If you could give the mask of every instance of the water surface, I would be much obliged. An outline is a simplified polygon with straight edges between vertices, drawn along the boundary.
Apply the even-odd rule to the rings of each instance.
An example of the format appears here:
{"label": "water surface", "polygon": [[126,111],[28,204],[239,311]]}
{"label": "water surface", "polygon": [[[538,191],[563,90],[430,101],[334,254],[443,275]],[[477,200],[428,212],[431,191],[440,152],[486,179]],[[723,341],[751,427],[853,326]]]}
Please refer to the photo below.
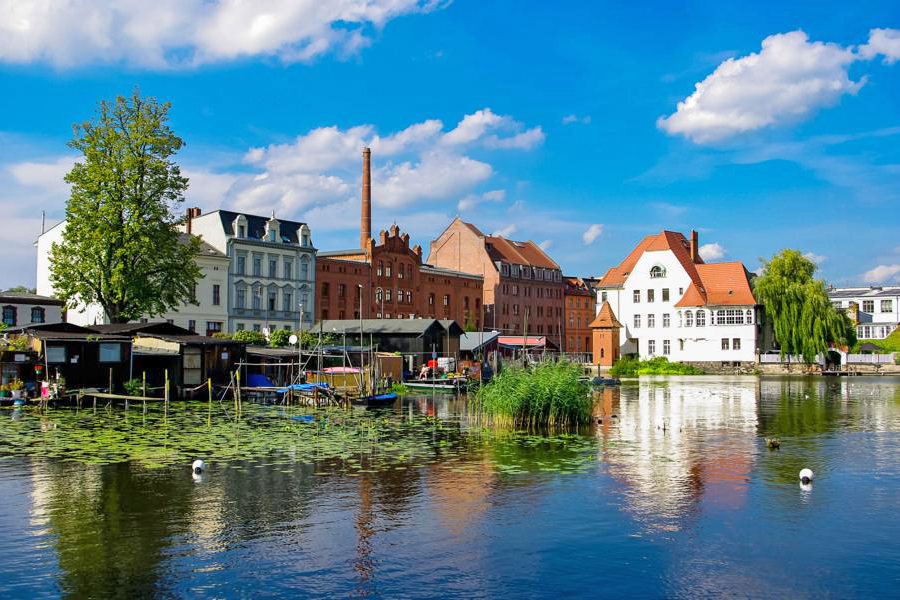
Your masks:
{"label": "water surface", "polygon": [[[900,383],[892,378],[700,378],[649,379],[599,394],[596,409],[604,421],[576,436],[502,435],[484,431],[466,417],[464,401],[417,396],[384,411],[319,415],[313,424],[291,418],[305,411],[272,406],[247,406],[237,421],[230,406],[151,408],[37,411],[0,410],[0,597],[257,597],[261,596],[510,597],[580,596],[689,597],[724,594],[733,597],[843,597],[894,594],[900,579]],[[189,462],[203,451],[211,466],[198,482],[191,476]],[[813,489],[801,490],[796,474],[805,466],[817,472]],[[765,437],[780,437],[781,449],[767,450]]]}

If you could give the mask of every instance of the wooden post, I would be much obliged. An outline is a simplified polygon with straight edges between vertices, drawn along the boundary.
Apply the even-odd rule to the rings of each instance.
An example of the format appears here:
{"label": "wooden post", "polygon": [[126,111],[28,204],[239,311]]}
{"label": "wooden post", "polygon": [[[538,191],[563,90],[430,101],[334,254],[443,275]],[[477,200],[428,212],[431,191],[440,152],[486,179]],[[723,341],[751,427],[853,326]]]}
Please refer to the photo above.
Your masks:
{"label": "wooden post", "polygon": [[109,370],[109,393],[112,394],[114,393],[113,386],[113,370],[111,367]]}
{"label": "wooden post", "polygon": [[145,399],[143,401],[143,411],[146,412],[146,399],[147,395],[146,384],[146,371],[142,371],[142,395]]}
{"label": "wooden post", "polygon": [[213,396],[211,378],[208,378],[208,428],[211,424],[211,412]]}
{"label": "wooden post", "polygon": [[240,365],[236,373],[236,377],[237,385],[236,383],[237,397],[237,409],[240,413],[242,400],[241,395],[241,386]]}

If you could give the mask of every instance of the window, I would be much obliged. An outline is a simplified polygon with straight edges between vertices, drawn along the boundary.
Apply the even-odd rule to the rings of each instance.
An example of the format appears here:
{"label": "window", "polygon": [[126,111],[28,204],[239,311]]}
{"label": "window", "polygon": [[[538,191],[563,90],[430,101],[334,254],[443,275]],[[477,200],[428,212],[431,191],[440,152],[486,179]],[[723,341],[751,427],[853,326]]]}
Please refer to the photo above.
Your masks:
{"label": "window", "polygon": [[322,285],[321,290],[321,294],[324,298],[329,296],[329,283],[327,282],[323,282]]}
{"label": "window", "polygon": [[283,292],[282,296],[283,302],[283,310],[287,312],[292,311],[292,293],[288,292]]}
{"label": "window", "polygon": [[666,275],[666,269],[658,265],[651,268],[650,273],[650,278],[664,278]]}
{"label": "window", "polygon": [[870,313],[874,312],[874,300],[864,300],[862,303],[863,307],[862,311]]}
{"label": "window", "polygon": [[66,348],[63,346],[47,346],[46,351],[46,361],[49,363],[65,363],[67,359],[66,352]]}
{"label": "window", "polygon": [[12,327],[17,324],[17,309],[12,306],[4,306],[2,310],[2,320],[5,325]]}
{"label": "window", "polygon": [[444,295],[443,298],[443,305],[445,306],[449,306],[450,302],[450,296],[448,295]]}
{"label": "window", "polygon": [[391,302],[392,298],[392,290],[390,289],[385,289],[385,301],[390,302]]}
{"label": "window", "polygon": [[283,263],[283,277],[286,279],[291,279],[293,274],[292,264],[292,260],[285,259]]}
{"label": "window", "polygon": [[196,333],[196,320],[189,320],[188,323],[188,328],[192,333]]}
{"label": "window", "polygon": [[647,344],[648,344],[648,353],[651,357],[655,354],[656,348],[655,344],[655,340],[649,340]]}
{"label": "window", "polygon": [[121,362],[121,344],[117,343],[101,343],[99,346],[99,362],[104,363],[114,363]]}
{"label": "window", "polygon": [[888,299],[886,300],[881,300],[880,307],[881,312],[892,312],[893,308],[892,307],[892,300]]}
{"label": "window", "polygon": [[727,325],[744,324],[745,312],[741,309],[721,309],[716,311],[716,325]]}
{"label": "window", "polygon": [[343,283],[339,283],[338,286],[338,297],[340,298],[344,298],[346,294],[346,285]]}
{"label": "window", "polygon": [[641,324],[641,318],[639,314],[635,314],[633,318],[633,326],[635,329],[640,328]]}
{"label": "window", "polygon": [[705,322],[705,314],[706,314],[704,310],[696,310],[696,327],[704,327],[706,323]]}
{"label": "window", "polygon": [[41,307],[33,307],[31,310],[31,323],[39,324],[45,322],[45,309]]}
{"label": "window", "polygon": [[830,304],[836,309],[840,309],[842,306],[842,305],[841,301],[834,301]]}
{"label": "window", "polygon": [[655,291],[652,289],[648,289],[647,292],[647,302],[650,303],[654,302],[655,296]]}
{"label": "window", "polygon": [[519,295],[519,290],[518,285],[512,285],[512,295],[517,296]]}
{"label": "window", "polygon": [[519,305],[517,304],[513,304],[513,314],[514,316],[518,316],[519,312]]}
{"label": "window", "polygon": [[270,259],[269,262],[269,274],[268,274],[270,278],[277,278],[277,259]]}
{"label": "window", "polygon": [[271,291],[268,295],[268,302],[267,306],[269,311],[273,311],[276,310],[277,292]]}
{"label": "window", "polygon": [[733,338],[732,341],[732,349],[735,350],[740,350],[741,348],[741,342],[740,338]]}
{"label": "window", "polygon": [[253,257],[253,276],[257,276],[257,277],[261,276],[261,258],[257,257]]}
{"label": "window", "polygon": [[220,284],[213,284],[212,303],[215,306],[219,306],[221,302],[220,293]]}
{"label": "window", "polygon": [[722,338],[721,341],[721,349],[724,350],[729,350],[729,339],[727,338]]}
{"label": "window", "polygon": [[435,303],[435,294],[431,293],[433,294],[429,294],[428,302],[432,307]]}
{"label": "window", "polygon": [[634,304],[640,303],[640,299],[641,295],[640,290],[634,290],[633,295],[633,303],[636,303]]}
{"label": "window", "polygon": [[241,275],[245,274],[246,258],[247,257],[239,255],[237,258],[237,274]]}
{"label": "window", "polygon": [[683,296],[683,288],[679,287],[678,290],[679,297],[682,296]]}
{"label": "window", "polygon": [[304,280],[308,279],[309,271],[309,262],[308,258],[304,256],[301,260],[300,275],[300,279]]}
{"label": "window", "polygon": [[679,350],[682,351],[684,350],[684,339],[679,339]]}
{"label": "window", "polygon": [[398,279],[404,279],[405,276],[404,271],[404,265],[400,264],[399,264],[397,269],[398,275]]}
{"label": "window", "polygon": [[662,301],[665,302],[671,301],[670,300],[669,288],[663,288],[662,291]]}
{"label": "window", "polygon": [[684,326],[687,327],[692,327],[693,325],[693,315],[692,311],[686,311],[685,314],[685,321]]}
{"label": "window", "polygon": [[269,241],[274,242],[276,241],[276,231],[271,229],[268,233],[269,239]]}
{"label": "window", "polygon": [[411,304],[412,302],[412,297],[411,292],[412,291],[408,290],[406,292],[406,299],[407,303]]}
{"label": "window", "polygon": [[211,336],[212,334],[217,333],[222,331],[222,322],[213,321],[206,322],[207,335]]}
{"label": "window", "polygon": [[262,331],[261,330],[261,328],[260,324],[254,324],[253,327],[253,331],[258,332]]}
{"label": "window", "polygon": [[753,320],[753,314],[752,310],[748,309],[747,311],[746,309],[746,324],[752,324]]}
{"label": "window", "polygon": [[662,327],[666,328],[670,327],[670,314],[665,312],[662,316]]}
{"label": "window", "polygon": [[608,292],[604,291],[602,292],[601,293],[601,302],[605,302],[607,299],[607,293]]}
{"label": "window", "polygon": [[383,300],[383,292],[381,288],[377,288],[375,296],[376,298],[376,302],[381,303]]}
{"label": "window", "polygon": [[246,302],[246,288],[237,288],[235,294],[235,307],[241,309],[245,308]]}
{"label": "window", "polygon": [[241,238],[246,238],[246,226],[244,225],[239,225],[238,228],[238,237]]}
{"label": "window", "polygon": [[667,340],[663,340],[663,355],[670,355],[670,340],[666,339]]}
{"label": "window", "polygon": [[387,277],[391,277],[392,275],[392,266],[390,262],[388,262],[385,266],[385,276]]}
{"label": "window", "polygon": [[655,325],[655,315],[653,314],[648,314],[647,317],[647,327],[651,328],[656,326]]}

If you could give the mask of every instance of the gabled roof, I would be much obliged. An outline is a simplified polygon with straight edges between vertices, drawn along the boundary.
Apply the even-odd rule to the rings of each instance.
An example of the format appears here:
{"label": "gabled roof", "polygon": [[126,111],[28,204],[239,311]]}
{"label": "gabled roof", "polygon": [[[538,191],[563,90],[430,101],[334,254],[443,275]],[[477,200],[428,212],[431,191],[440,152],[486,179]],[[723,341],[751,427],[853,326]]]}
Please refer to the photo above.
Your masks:
{"label": "gabled roof", "polygon": [[477,351],[484,347],[490,346],[494,342],[500,337],[500,331],[482,331],[480,332],[473,332],[463,333],[460,337],[460,351]]}
{"label": "gabled roof", "polygon": [[502,260],[508,263],[533,266],[550,269],[558,270],[559,266],[536,244],[530,240],[524,242],[507,239],[501,236],[485,236],[485,243],[490,244],[493,252],[488,251],[493,260]]}
{"label": "gabled roof", "polygon": [[[223,210],[213,211],[218,213],[224,231],[228,233],[233,231],[232,225],[234,221],[239,215],[243,215],[247,220],[247,238],[253,240],[262,240],[264,237],[266,226],[271,217],[266,217]],[[283,242],[297,244],[299,239],[298,230],[306,223],[277,218],[279,225],[279,232]]]}
{"label": "gabled roof", "polygon": [[641,256],[647,251],[659,251],[670,250],[676,257],[691,279],[699,287],[703,287],[695,267],[696,264],[703,264],[703,260],[698,257],[696,263],[691,259],[690,244],[683,234],[665,230],[659,233],[645,237],[625,259],[616,267],[609,268],[598,287],[618,287],[622,286]]}
{"label": "gabled roof", "polygon": [[178,238],[180,243],[185,244],[189,243],[190,237],[195,237],[200,240],[200,245],[198,254],[200,255],[226,259],[226,255],[209,244],[204,241],[201,236],[189,234],[185,232],[180,232]]}
{"label": "gabled roof", "polygon": [[608,301],[604,301],[595,319],[589,325],[590,328],[621,328],[622,324],[617,319],[614,314]]}
{"label": "gabled roof", "polygon": [[702,291],[693,284],[688,289],[675,307],[702,306],[706,305],[717,306],[738,305],[742,306],[755,305],[756,301],[751,290],[749,279],[749,274],[741,262],[726,262],[709,264],[695,265],[702,283]]}
{"label": "gabled roof", "polygon": [[[438,327],[442,331],[446,330],[437,319],[363,319],[362,324],[364,334],[384,334],[421,335],[434,327]],[[360,319],[355,319],[327,320],[315,323],[310,331],[316,336],[320,328],[325,334],[358,333],[360,328]],[[463,330],[456,325],[459,330],[456,335]],[[455,334],[451,330],[451,335]]]}

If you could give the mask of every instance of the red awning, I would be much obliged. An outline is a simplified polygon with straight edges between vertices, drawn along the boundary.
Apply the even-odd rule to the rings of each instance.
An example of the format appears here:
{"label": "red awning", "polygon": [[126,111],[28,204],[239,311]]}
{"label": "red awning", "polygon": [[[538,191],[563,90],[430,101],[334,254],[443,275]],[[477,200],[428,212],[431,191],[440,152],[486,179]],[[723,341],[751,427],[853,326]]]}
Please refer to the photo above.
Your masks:
{"label": "red awning", "polygon": [[524,345],[532,347],[545,347],[547,344],[547,340],[545,336],[526,336],[523,341],[523,336],[499,336],[499,344],[507,346],[516,346],[520,347]]}

